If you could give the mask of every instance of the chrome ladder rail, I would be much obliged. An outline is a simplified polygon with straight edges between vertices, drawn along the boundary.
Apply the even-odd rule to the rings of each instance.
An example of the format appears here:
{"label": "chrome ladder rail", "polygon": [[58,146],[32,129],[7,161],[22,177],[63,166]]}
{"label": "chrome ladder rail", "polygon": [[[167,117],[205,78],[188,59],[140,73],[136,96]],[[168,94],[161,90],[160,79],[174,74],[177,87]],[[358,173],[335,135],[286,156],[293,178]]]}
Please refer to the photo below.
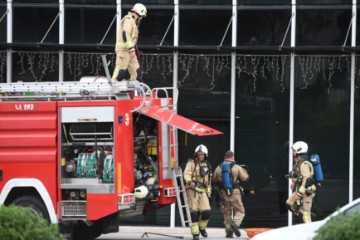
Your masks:
{"label": "chrome ladder rail", "polygon": [[[175,189],[177,199],[177,203],[181,221],[182,227],[190,227],[192,223],[191,221],[191,217],[187,198],[186,193],[182,171],[183,170],[179,167],[175,167],[177,168],[173,168],[172,173],[173,171],[173,178]],[[185,213],[184,215],[184,211],[185,209]]]}

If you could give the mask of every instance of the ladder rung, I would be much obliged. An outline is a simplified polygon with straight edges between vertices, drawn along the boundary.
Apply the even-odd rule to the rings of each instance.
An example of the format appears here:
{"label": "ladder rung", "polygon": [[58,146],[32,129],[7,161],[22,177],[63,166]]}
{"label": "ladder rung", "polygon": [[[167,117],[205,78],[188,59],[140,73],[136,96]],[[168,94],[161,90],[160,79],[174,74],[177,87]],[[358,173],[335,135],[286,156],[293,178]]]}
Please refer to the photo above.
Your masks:
{"label": "ladder rung", "polygon": [[[177,204],[180,212],[180,216],[183,227],[185,227],[187,223],[189,227],[190,224],[191,226],[191,217],[189,209],[189,206],[187,202],[186,189],[184,185],[184,180],[181,168],[177,167],[179,168],[173,169],[172,168],[173,175],[173,179],[175,186],[175,190],[177,198]],[[186,213],[182,213],[184,208],[186,209]],[[181,196],[183,197],[183,201],[181,200]],[[180,184],[177,184],[179,180]]]}

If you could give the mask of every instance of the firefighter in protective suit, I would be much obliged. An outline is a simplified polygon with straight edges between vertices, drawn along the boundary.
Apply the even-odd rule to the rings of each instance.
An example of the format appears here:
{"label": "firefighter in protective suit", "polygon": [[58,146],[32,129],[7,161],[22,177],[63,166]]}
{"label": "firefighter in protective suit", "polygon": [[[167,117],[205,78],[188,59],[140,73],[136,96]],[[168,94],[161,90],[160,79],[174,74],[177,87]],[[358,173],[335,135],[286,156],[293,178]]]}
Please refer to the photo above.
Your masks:
{"label": "firefighter in protective suit", "polygon": [[220,192],[222,200],[222,204],[221,211],[223,213],[226,236],[226,238],[233,238],[233,232],[238,237],[242,236],[241,235],[239,228],[245,216],[245,209],[242,200],[242,188],[240,184],[248,180],[249,176],[246,169],[239,165],[235,163],[234,154],[232,151],[227,151],[224,158],[224,162],[228,163],[231,167],[230,169],[231,173],[230,173],[232,184],[232,190],[228,191],[222,188],[223,184],[222,171],[221,165],[217,166],[214,172],[214,184],[217,184],[221,188]]}
{"label": "firefighter in protective suit", "polygon": [[116,60],[115,67],[112,78],[113,82],[124,80],[126,76],[126,69],[129,72],[131,80],[137,80],[140,76],[141,72],[138,60],[136,54],[136,45],[138,40],[139,30],[139,26],[140,22],[147,14],[147,10],[145,6],[140,3],[136,3],[133,7],[129,13],[122,19],[118,29],[119,33],[117,39],[115,48],[116,54]]}
{"label": "firefighter in protective suit", "polygon": [[211,207],[210,206],[209,199],[211,196],[211,181],[212,177],[211,166],[207,160],[208,154],[208,150],[206,146],[201,144],[195,148],[195,158],[188,161],[185,168],[184,173],[184,178],[186,185],[186,193],[192,222],[191,231],[194,240],[199,239],[199,233],[204,237],[208,236],[206,229],[210,216]]}
{"label": "firefighter in protective suit", "polygon": [[313,178],[314,172],[313,166],[309,160],[308,151],[308,144],[302,141],[299,141],[294,143],[292,147],[294,159],[295,160],[293,170],[287,175],[292,181],[291,185],[291,189],[293,192],[286,202],[287,208],[297,216],[302,215],[302,219],[305,224],[311,222],[311,211],[313,199],[315,195],[316,188],[315,183]]}

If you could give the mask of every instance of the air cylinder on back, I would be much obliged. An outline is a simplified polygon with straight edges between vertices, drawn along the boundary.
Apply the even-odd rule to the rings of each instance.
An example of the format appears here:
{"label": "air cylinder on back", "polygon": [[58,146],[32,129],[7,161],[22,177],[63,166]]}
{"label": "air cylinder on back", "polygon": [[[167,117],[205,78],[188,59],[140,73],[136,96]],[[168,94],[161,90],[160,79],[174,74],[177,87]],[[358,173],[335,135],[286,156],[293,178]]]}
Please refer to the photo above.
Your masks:
{"label": "air cylinder on back", "polygon": [[322,168],[320,163],[320,159],[319,155],[315,154],[311,155],[310,159],[314,169],[314,180],[319,183],[323,181],[324,180],[323,175]]}

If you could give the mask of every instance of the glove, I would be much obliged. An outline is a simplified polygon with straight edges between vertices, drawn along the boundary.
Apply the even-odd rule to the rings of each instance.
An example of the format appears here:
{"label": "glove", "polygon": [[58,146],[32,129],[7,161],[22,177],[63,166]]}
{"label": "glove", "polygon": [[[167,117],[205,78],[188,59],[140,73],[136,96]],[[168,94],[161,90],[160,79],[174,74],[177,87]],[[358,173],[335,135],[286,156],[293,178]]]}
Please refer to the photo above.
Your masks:
{"label": "glove", "polygon": [[212,187],[212,189],[214,193],[215,195],[216,193],[216,195],[220,193],[220,187],[216,184],[215,183]]}
{"label": "glove", "polygon": [[207,192],[207,197],[210,198],[211,198],[211,191]]}
{"label": "glove", "polygon": [[247,171],[249,170],[247,169],[249,169],[247,165],[242,164],[241,166],[240,164],[241,167]]}
{"label": "glove", "polygon": [[137,58],[141,58],[141,57],[143,54],[144,53],[140,50],[139,49],[136,53]]}

